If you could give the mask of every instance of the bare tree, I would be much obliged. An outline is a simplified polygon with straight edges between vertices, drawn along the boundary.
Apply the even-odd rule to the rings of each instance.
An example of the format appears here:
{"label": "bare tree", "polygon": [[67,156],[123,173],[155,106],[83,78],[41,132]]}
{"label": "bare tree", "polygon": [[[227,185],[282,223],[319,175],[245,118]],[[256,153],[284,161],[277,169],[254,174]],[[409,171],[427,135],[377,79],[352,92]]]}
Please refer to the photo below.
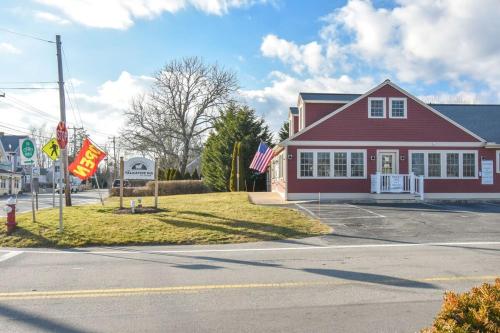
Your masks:
{"label": "bare tree", "polygon": [[126,144],[135,150],[149,152],[154,155],[163,157],[166,163],[170,161],[176,161],[182,174],[185,172],[186,166],[193,152],[201,148],[201,138],[212,126],[212,120],[217,114],[219,109],[229,103],[238,86],[236,77],[234,73],[226,70],[217,64],[206,65],[200,57],[189,57],[170,62],[155,75],[155,80],[151,92],[147,95],[134,99],[130,109],[126,112],[127,124],[123,134]]}

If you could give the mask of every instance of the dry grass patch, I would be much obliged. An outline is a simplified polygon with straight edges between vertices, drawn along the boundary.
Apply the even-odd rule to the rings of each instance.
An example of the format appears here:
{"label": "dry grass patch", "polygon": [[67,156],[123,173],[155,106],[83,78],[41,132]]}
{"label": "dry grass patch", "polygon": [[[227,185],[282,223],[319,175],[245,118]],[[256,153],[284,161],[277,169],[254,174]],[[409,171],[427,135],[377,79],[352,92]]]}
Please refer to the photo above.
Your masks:
{"label": "dry grass patch", "polygon": [[[31,213],[18,214],[18,229],[9,237],[3,228],[0,232],[0,246],[7,247],[75,247],[105,245],[178,244],[214,244],[248,242],[317,236],[329,232],[329,227],[295,210],[286,208],[257,206],[249,203],[246,193],[208,193],[206,194],[180,195],[160,197],[159,206],[163,211],[150,214],[116,214],[115,211],[118,206],[118,198],[111,198],[106,201],[104,207],[97,205],[70,207],[64,209],[64,221],[65,229],[62,234],[58,233],[58,209],[45,210],[37,212],[37,223],[31,222]],[[143,201],[145,206],[152,205],[153,197],[146,197]]]}

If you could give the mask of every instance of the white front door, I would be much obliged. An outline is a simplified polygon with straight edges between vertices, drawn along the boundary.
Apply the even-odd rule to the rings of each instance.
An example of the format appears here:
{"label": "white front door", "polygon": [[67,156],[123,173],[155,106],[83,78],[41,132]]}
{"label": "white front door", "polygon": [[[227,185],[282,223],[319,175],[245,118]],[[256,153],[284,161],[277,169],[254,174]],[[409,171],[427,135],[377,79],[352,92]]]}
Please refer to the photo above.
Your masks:
{"label": "white front door", "polygon": [[397,174],[399,170],[398,165],[398,152],[396,151],[379,151],[377,157],[377,172],[379,172],[383,174]]}

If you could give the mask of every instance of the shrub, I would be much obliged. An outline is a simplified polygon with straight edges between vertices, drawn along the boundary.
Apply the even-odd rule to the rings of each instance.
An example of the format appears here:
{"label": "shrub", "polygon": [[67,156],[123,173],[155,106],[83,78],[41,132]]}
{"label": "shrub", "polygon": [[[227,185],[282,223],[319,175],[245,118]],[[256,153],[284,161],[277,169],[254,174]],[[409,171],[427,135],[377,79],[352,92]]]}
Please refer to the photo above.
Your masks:
{"label": "shrub", "polygon": [[201,178],[199,176],[197,170],[198,169],[194,169],[194,170],[191,177],[192,177],[193,180],[197,180]]}
{"label": "shrub", "polygon": [[[201,180],[180,180],[178,181],[159,181],[159,195],[191,194],[205,193],[209,192],[208,188],[203,184]],[[137,197],[150,196],[154,195],[154,182],[152,181],[147,183],[145,187],[128,187],[124,188],[124,197]],[[119,188],[113,188],[111,191],[111,196],[119,196]]]}
{"label": "shrub", "polygon": [[421,333],[440,333],[493,332],[497,333],[500,332],[500,278],[497,278],[494,284],[485,283],[479,287],[475,287],[470,291],[462,294],[458,294],[451,292],[446,292],[444,296],[444,301],[442,307],[435,320],[432,327],[422,330]]}
{"label": "shrub", "polygon": [[192,179],[190,174],[187,170],[184,174],[183,179],[186,180],[190,180]]}

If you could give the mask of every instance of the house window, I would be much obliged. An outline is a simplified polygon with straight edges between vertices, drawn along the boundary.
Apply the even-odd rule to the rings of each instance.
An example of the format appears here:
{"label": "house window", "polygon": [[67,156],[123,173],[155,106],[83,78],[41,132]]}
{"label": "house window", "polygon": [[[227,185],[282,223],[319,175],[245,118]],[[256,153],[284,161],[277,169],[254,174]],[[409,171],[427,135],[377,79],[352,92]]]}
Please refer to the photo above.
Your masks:
{"label": "house window", "polygon": [[476,177],[476,160],[475,156],[477,156],[473,153],[464,153],[463,156],[463,163],[462,161],[463,167],[463,177]]}
{"label": "house window", "polygon": [[335,152],[334,155],[334,177],[347,177],[347,152]]}
{"label": "house window", "polygon": [[301,152],[300,155],[300,176],[303,177],[313,177],[313,166],[314,156],[313,152]]}
{"label": "house window", "polygon": [[330,153],[328,152],[318,152],[317,155],[317,176],[320,177],[329,177],[330,175]]}
{"label": "house window", "polygon": [[351,177],[364,177],[364,153],[360,152],[352,152],[351,155]]}
{"label": "house window", "polygon": [[369,118],[385,118],[385,98],[368,98],[368,114]]}
{"label": "house window", "polygon": [[439,153],[429,153],[428,156],[428,177],[441,177],[441,154]]}
{"label": "house window", "polygon": [[446,156],[446,177],[450,177],[450,178],[454,177],[458,178],[460,176],[459,169],[459,153],[447,153]]}
{"label": "house window", "polygon": [[389,114],[390,118],[406,118],[407,116],[407,102],[406,98],[390,98],[390,112]]}
{"label": "house window", "polygon": [[412,153],[411,156],[411,171],[417,176],[421,176],[425,175],[425,162],[424,153]]}
{"label": "house window", "polygon": [[1,178],[0,181],[0,188],[6,188],[6,180],[5,178]]}

